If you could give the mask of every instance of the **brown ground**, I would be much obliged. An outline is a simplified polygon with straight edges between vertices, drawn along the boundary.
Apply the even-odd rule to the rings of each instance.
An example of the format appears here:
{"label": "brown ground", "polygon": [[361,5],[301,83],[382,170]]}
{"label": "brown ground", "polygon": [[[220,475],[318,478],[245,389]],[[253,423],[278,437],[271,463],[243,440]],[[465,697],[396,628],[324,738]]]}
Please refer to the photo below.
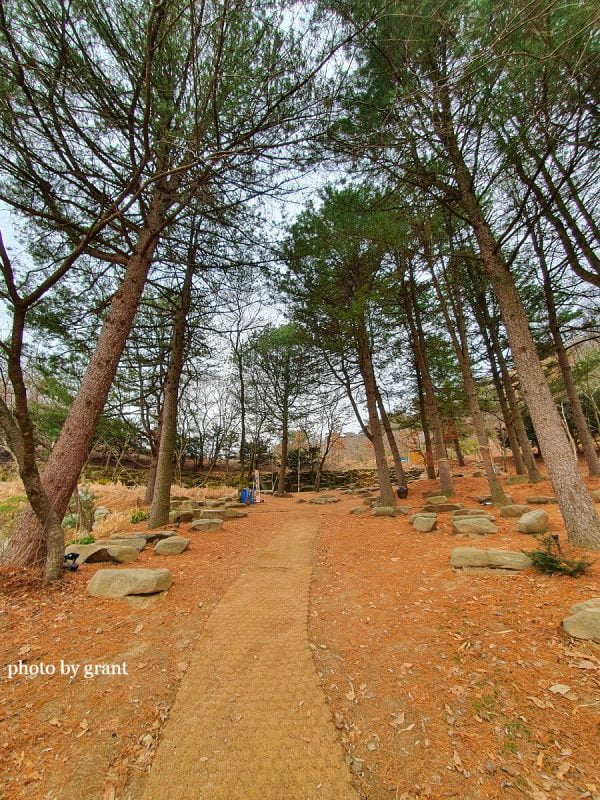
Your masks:
{"label": "brown ground", "polygon": [[[571,603],[600,594],[600,563],[578,580],[527,573],[516,576],[454,575],[447,564],[451,548],[458,545],[522,548],[525,536],[514,533],[515,520],[501,521],[501,533],[480,542],[452,536],[447,521],[433,534],[416,534],[405,518],[351,517],[346,511],[358,501],[347,498],[332,506],[298,506],[293,499],[269,500],[246,519],[227,522],[223,532],[193,535],[193,547],[180,557],[160,557],[143,553],[138,565],[170,566],[175,585],[164,597],[145,607],[85,597],[85,584],[97,566],[88,565],[48,592],[19,577],[9,577],[0,596],[0,782],[6,800],[123,800],[140,798],[161,734],[166,749],[176,741],[168,721],[178,686],[182,689],[170,719],[180,719],[179,734],[183,743],[199,735],[182,711],[192,675],[206,681],[207,670],[201,667],[208,640],[227,625],[235,639],[235,617],[226,614],[270,540],[281,558],[287,558],[284,521],[319,521],[309,621],[312,654],[359,792],[368,798],[542,799],[600,797],[599,727],[600,713],[600,648],[568,639],[559,626]],[[9,683],[4,667],[20,658],[29,663],[127,663],[128,676],[14,678]],[[459,499],[473,507],[474,495],[486,492],[484,479],[460,479]],[[252,715],[252,684],[240,649],[239,683],[246,687],[245,712]],[[548,485],[510,487],[516,500],[530,493],[551,494]],[[420,493],[435,486],[425,481],[411,485],[410,505],[420,506]],[[176,748],[163,763],[170,766],[169,780],[181,768]],[[294,687],[294,670],[285,678],[279,663],[280,685]],[[556,506],[548,506],[556,532],[561,530]],[[571,687],[566,696],[550,691],[556,683]],[[256,617],[271,604],[257,596]],[[233,662],[224,658],[224,676],[235,674]],[[311,775],[312,755],[306,751],[306,772]],[[264,789],[263,800],[283,800]],[[305,800],[290,789],[285,800]],[[211,722],[202,735],[208,736],[219,728]],[[264,751],[262,769],[275,757]],[[204,788],[202,800],[218,797]],[[251,643],[258,629],[249,627]]]}

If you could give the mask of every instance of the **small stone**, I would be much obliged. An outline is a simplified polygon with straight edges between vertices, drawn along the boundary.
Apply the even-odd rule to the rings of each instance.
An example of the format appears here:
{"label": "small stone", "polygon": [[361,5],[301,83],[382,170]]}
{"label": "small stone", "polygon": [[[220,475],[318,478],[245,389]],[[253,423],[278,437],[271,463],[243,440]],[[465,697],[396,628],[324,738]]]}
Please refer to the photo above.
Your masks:
{"label": "small stone", "polygon": [[555,497],[551,496],[526,496],[526,502],[530,504],[544,504],[553,503],[557,502]]}
{"label": "small stone", "polygon": [[416,531],[423,532],[431,532],[437,528],[437,521],[435,517],[427,516],[416,515],[412,524]]}
{"label": "small stone", "polygon": [[182,537],[174,536],[157,542],[154,547],[154,553],[157,555],[178,555],[188,549],[191,541],[190,539]]}
{"label": "small stone", "polygon": [[516,517],[520,517],[524,514],[529,512],[530,510],[528,506],[523,504],[508,504],[501,507],[500,511],[500,515],[507,518]]}
{"label": "small stone", "polygon": [[158,593],[169,589],[172,583],[172,573],[167,569],[137,569],[100,569],[90,580],[87,587],[87,593],[92,596],[117,598],[132,595],[145,595]]}
{"label": "small stone", "polygon": [[596,597],[574,604],[569,610],[569,614],[572,615],[584,610],[596,609],[596,608],[600,609],[600,597]]}
{"label": "small stone", "polygon": [[453,532],[457,534],[466,535],[472,534],[483,535],[495,534],[498,530],[497,526],[490,520],[484,517],[468,517],[466,518],[453,519],[452,524]]}
{"label": "small stone", "polygon": [[580,611],[564,619],[562,623],[563,627],[567,634],[575,638],[589,640],[600,643],[600,608],[589,608]]}
{"label": "small stone", "polygon": [[206,532],[219,531],[223,529],[223,520],[218,518],[212,519],[201,519],[193,522],[190,527],[190,531],[201,532]]}
{"label": "small stone", "polygon": [[423,511],[426,512],[448,512],[460,510],[462,509],[462,504],[454,503],[439,503],[435,504],[428,504],[424,506]]}
{"label": "small stone", "polygon": [[520,517],[517,526],[517,530],[522,533],[531,534],[543,533],[548,530],[549,518],[547,512],[540,510],[535,511],[531,511],[524,514]]}

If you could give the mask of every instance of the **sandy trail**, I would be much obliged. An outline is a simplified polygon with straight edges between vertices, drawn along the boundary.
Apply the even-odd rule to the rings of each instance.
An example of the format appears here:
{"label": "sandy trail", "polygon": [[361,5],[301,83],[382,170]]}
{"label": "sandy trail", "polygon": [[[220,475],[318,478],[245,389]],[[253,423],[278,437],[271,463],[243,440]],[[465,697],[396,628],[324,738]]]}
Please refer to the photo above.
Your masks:
{"label": "sandy trail", "polygon": [[153,762],[142,800],[313,800],[358,800],[318,679],[309,646],[307,621],[314,542],[318,523],[313,509],[288,513],[268,547],[258,552],[212,613],[197,645],[192,663],[182,683]]}

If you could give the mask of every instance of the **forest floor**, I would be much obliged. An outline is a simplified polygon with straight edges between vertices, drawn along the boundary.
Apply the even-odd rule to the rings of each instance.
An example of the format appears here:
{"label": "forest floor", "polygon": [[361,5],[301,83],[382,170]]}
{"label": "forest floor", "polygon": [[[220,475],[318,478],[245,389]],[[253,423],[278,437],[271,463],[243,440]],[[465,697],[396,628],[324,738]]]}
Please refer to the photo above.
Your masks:
{"label": "forest floor", "polygon": [[[476,541],[452,535],[448,514],[432,534],[416,533],[406,517],[385,518],[348,514],[358,499],[335,493],[342,501],[331,505],[298,505],[295,498],[268,498],[245,519],[227,521],[222,532],[194,534],[192,547],[180,556],[159,557],[143,551],[135,566],[168,566],[174,574],[173,588],[153,601],[135,602],[90,598],[84,593],[88,580],[101,565],[87,565],[48,591],[24,575],[4,572],[0,578],[0,794],[3,800],[135,800],[147,796],[148,770],[171,768],[168,781],[181,769],[176,741],[198,736],[184,712],[194,693],[207,697],[209,668],[201,664],[210,642],[224,650],[224,674],[239,675],[230,697],[242,696],[245,712],[231,711],[230,722],[236,724],[257,705],[264,711],[265,694],[257,698],[243,666],[256,654],[243,642],[243,623],[284,602],[244,585],[258,576],[257,565],[269,551],[284,559],[290,550],[285,536],[301,536],[307,524],[315,534],[312,568],[306,646],[328,707],[326,726],[334,733],[328,761],[343,760],[359,795],[369,800],[425,798],[467,800],[600,798],[600,647],[568,638],[559,625],[573,603],[600,595],[600,559],[579,580],[527,571],[518,575],[454,574],[448,565],[452,547],[531,548],[532,539],[516,532],[516,520],[498,518],[499,533]],[[77,676],[55,675],[7,678],[7,666],[21,660],[28,665],[94,664],[126,664],[127,675]],[[291,669],[285,660],[276,663],[280,692],[290,685],[290,703],[301,710],[294,666],[302,660],[292,648]],[[471,508],[486,490],[485,479],[460,478],[456,499]],[[120,513],[135,505],[133,495],[109,486],[99,500]],[[516,503],[529,494],[552,494],[549,484],[510,486]],[[424,503],[421,493],[435,488],[435,482],[413,482],[407,503],[416,509]],[[312,775],[311,743],[317,723],[307,717],[304,747],[307,774]],[[257,743],[257,777],[268,771],[272,751]],[[196,726],[206,734],[226,712],[217,707]],[[565,535],[556,504],[547,506],[552,531]],[[263,800],[306,800],[292,791],[271,795],[264,789]],[[229,628],[235,659],[215,633]],[[306,695],[307,710],[322,715],[315,695]],[[273,662],[280,630],[272,626]],[[273,586],[272,571],[264,570],[264,587]],[[226,613],[228,608],[246,608],[246,613]],[[144,529],[124,522],[120,529]],[[316,786],[314,797],[329,797]]]}

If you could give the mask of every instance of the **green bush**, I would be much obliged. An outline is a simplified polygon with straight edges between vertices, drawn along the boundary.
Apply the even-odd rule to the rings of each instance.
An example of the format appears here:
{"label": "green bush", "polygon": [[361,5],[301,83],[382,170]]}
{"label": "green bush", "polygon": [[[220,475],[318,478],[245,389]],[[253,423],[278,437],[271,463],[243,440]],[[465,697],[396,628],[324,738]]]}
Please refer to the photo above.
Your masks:
{"label": "green bush", "polygon": [[571,560],[564,558],[558,549],[557,543],[550,537],[545,537],[541,542],[542,549],[530,551],[522,550],[531,560],[535,568],[539,571],[545,574],[563,574],[572,577],[580,577],[593,562],[582,560]]}
{"label": "green bush", "polygon": [[74,539],[66,544],[67,546],[72,545],[83,545],[95,543],[95,538],[92,534],[88,534],[81,537]]}
{"label": "green bush", "polygon": [[130,519],[131,523],[135,523],[147,520],[149,516],[148,512],[141,509],[137,509],[131,514]]}

